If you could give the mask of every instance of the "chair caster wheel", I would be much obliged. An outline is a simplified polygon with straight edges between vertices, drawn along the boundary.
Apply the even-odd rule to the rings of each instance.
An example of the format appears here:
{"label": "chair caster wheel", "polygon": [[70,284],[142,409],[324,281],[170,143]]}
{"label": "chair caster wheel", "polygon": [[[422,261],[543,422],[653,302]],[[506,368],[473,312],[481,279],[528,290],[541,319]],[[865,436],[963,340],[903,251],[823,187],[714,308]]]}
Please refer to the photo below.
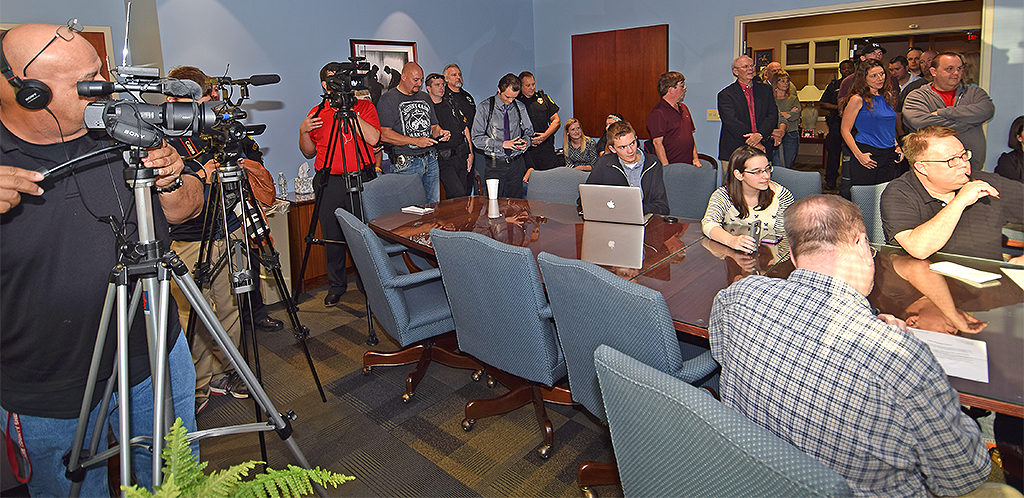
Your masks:
{"label": "chair caster wheel", "polygon": [[414,393],[406,393],[402,395],[402,402],[404,403],[408,403],[412,397]]}
{"label": "chair caster wheel", "polygon": [[483,376],[483,370],[477,370],[472,373],[471,377],[474,382],[478,382]]}
{"label": "chair caster wheel", "polygon": [[593,490],[588,487],[584,487],[580,488],[582,494],[584,498],[597,498],[597,495]]}
{"label": "chair caster wheel", "polygon": [[475,423],[475,419],[472,419],[464,418],[461,423],[462,427],[464,431],[468,432],[472,430]]}
{"label": "chair caster wheel", "polygon": [[369,374],[372,368],[372,366],[364,366],[362,369],[362,373],[364,376]]}
{"label": "chair caster wheel", "polygon": [[540,447],[537,450],[538,455],[543,459],[547,459],[550,457],[552,448],[550,444],[545,444]]}
{"label": "chair caster wheel", "polygon": [[492,388],[495,387],[496,383],[496,382],[493,377],[488,376],[487,381],[487,386],[488,388]]}
{"label": "chair caster wheel", "polygon": [[379,342],[379,340],[377,336],[369,336],[365,341],[367,345],[372,346],[376,346]]}

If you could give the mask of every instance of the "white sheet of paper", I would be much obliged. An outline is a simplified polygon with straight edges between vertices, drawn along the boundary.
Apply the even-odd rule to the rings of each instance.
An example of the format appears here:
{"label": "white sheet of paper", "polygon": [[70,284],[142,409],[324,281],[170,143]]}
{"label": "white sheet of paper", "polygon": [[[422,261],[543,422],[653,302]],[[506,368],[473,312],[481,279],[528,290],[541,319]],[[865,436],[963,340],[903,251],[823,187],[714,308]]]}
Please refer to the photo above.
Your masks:
{"label": "white sheet of paper", "polygon": [[986,272],[967,267],[950,261],[942,261],[944,262],[932,263],[929,268],[934,272],[960,279],[980,284],[1001,278],[1001,274]]}
{"label": "white sheet of paper", "polygon": [[989,383],[987,353],[987,346],[985,342],[943,333],[910,328],[909,330],[919,339],[927,344],[938,362],[948,376],[956,377],[984,383]]}
{"label": "white sheet of paper", "polygon": [[1024,289],[1024,270],[1020,269],[1005,268],[1001,268],[1001,271],[1007,275],[1018,287]]}

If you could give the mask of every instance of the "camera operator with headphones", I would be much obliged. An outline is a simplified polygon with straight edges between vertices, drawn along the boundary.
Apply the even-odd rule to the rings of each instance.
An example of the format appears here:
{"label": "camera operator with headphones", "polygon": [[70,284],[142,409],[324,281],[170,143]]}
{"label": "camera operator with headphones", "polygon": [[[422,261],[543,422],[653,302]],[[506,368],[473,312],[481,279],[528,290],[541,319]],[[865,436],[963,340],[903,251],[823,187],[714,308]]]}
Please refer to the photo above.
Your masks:
{"label": "camera operator with headphones", "polygon": [[[74,20],[63,26],[28,24],[19,26],[0,36],[0,70],[9,83],[0,85],[0,276],[4,289],[0,298],[0,407],[0,416],[10,447],[17,455],[19,481],[26,482],[32,496],[67,495],[70,485],[62,459],[73,439],[104,302],[104,294],[122,242],[138,241],[133,192],[121,178],[125,165],[118,150],[97,155],[47,179],[37,172],[111,144],[105,134],[88,132],[82,115],[90,99],[78,96],[75,83],[81,80],[103,80],[101,60],[89,42],[75,33],[81,29]],[[142,166],[158,169],[153,197],[155,228],[162,246],[168,246],[167,226],[195,216],[202,208],[203,188],[197,177],[180,175],[184,165],[173,148],[165,143],[149,152]],[[129,331],[129,366],[131,435],[152,434],[153,404],[145,324],[140,308]],[[175,411],[190,431],[195,429],[192,397],[195,380],[190,355],[171,299],[169,307],[168,328],[168,362]],[[90,416],[89,433],[98,410],[97,404],[112,373],[117,321],[111,319]],[[108,495],[103,466],[87,471],[81,492],[83,496]],[[140,485],[151,484],[151,453],[136,447],[131,458]],[[116,420],[117,397],[113,397],[108,420]]]}

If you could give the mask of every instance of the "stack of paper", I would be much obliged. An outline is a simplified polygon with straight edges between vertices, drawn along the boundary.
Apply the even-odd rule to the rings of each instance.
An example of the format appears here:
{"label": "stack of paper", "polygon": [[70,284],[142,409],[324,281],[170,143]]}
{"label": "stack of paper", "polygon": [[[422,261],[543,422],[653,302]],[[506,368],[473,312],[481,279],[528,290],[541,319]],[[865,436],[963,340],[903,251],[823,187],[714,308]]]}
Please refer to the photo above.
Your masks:
{"label": "stack of paper", "polygon": [[426,208],[413,205],[407,206],[402,208],[402,212],[405,213],[418,215],[422,215],[430,213],[435,210],[432,208]]}

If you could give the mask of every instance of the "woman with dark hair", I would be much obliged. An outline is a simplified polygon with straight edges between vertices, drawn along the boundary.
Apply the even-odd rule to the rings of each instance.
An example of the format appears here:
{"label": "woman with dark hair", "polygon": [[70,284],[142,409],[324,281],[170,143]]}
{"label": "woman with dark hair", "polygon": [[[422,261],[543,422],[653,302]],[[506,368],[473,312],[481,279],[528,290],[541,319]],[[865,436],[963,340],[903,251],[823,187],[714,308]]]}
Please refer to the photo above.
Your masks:
{"label": "woman with dark hair", "polygon": [[[896,140],[896,96],[891,79],[880,61],[869,59],[860,62],[854,75],[851,93],[840,104],[842,116],[840,133],[852,156],[848,159],[844,157],[843,175],[854,185],[873,185],[887,182],[898,176],[898,163],[903,159]],[[856,127],[856,139],[852,133]]]}
{"label": "woman with dark hair", "polygon": [[701,222],[703,233],[713,240],[739,251],[750,253],[757,249],[758,243],[749,233],[754,223],[760,224],[760,234],[784,236],[783,215],[794,199],[790,191],[783,186],[771,181],[770,176],[772,168],[765,153],[748,145],[744,145],[736,149],[731,156],[725,171],[725,184],[714,191],[709,200],[706,212]]}
{"label": "woman with dark hair", "polygon": [[1018,116],[1011,124],[1009,133],[1008,146],[1011,150],[1002,154],[998,159],[997,165],[995,169],[995,173],[1007,178],[1020,182],[1024,182],[1024,151],[1022,151],[1022,144],[1024,144],[1024,116]]}

